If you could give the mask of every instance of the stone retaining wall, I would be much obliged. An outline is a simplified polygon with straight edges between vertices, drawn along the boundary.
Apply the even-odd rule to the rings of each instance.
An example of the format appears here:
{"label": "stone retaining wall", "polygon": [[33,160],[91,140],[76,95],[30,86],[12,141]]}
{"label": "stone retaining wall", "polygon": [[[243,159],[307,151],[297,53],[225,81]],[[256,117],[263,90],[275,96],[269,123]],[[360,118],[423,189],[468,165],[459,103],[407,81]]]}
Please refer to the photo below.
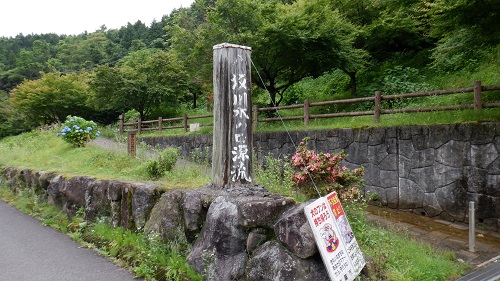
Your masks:
{"label": "stone retaining wall", "polygon": [[303,212],[303,207],[309,203],[298,204],[289,198],[267,192],[264,187],[251,185],[216,188],[209,186],[191,190],[175,190],[163,191],[157,185],[99,180],[82,176],[68,177],[53,173],[0,166],[0,184],[5,184],[12,190],[16,191],[28,189],[37,194],[40,199],[57,206],[69,214],[74,214],[83,208],[86,219],[90,220],[101,217],[110,217],[113,225],[136,230],[144,229],[148,232],[156,232],[166,241],[179,239],[181,235],[194,244],[187,261],[199,272],[204,274],[205,280],[217,281],[238,280],[246,281],[281,280],[311,280],[328,281],[328,275],[317,250],[311,229]]}
{"label": "stone retaining wall", "polygon": [[[254,133],[254,153],[260,162],[266,154],[291,156],[295,151],[293,143],[297,144],[305,137],[310,137],[310,148],[318,152],[337,152],[343,149],[349,156],[346,160],[346,165],[352,167],[361,165],[365,167],[366,192],[377,196],[375,203],[392,208],[412,211],[416,213],[451,221],[468,222],[468,201],[475,201],[477,209],[476,217],[478,221],[491,225],[497,225],[500,217],[500,123],[494,123],[366,128],[290,132],[291,140],[287,132]],[[145,143],[162,147],[180,147],[182,156],[187,156],[194,151],[203,152],[210,156],[212,139],[211,135],[194,135],[190,136],[142,138]]]}
{"label": "stone retaining wall", "polygon": [[[30,189],[40,198],[63,209],[71,215],[83,208],[87,220],[104,216],[110,217],[114,226],[158,232],[166,241],[184,235],[194,245],[187,261],[210,280],[328,280],[314,241],[312,232],[302,211],[309,202],[298,204],[291,199],[267,192],[262,186],[227,186],[223,188],[206,187],[190,190],[165,190],[153,184],[110,181],[81,176],[70,177],[54,173],[9,167],[0,167],[0,184],[5,184],[13,190]],[[467,221],[467,201],[472,200],[478,204],[477,219],[489,224],[497,224],[500,212],[500,123],[474,125],[466,124],[443,126],[417,126],[394,128],[346,129],[290,133],[295,144],[308,135],[312,149],[323,152],[336,152],[342,149],[350,155],[345,162],[351,166],[362,165],[366,167],[366,191],[378,194],[376,202],[390,207],[411,210],[431,216],[457,221]],[[256,156],[261,158],[269,153],[291,155],[295,149],[285,133],[261,133],[254,136]],[[154,139],[144,139],[152,144],[181,147],[185,156],[196,148],[202,151],[210,145],[210,136],[201,136]]]}

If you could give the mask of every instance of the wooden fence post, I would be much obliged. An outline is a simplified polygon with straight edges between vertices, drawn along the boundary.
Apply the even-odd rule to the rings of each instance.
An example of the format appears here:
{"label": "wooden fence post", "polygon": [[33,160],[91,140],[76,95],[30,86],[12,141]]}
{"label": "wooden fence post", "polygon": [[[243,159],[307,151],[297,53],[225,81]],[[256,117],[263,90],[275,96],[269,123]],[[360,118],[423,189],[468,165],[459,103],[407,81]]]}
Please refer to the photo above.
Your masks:
{"label": "wooden fence post", "polygon": [[477,80],[479,81],[475,81],[474,86],[474,110],[481,110],[482,108],[482,90],[481,81]]}
{"label": "wooden fence post", "polygon": [[162,131],[162,128],[163,124],[162,126],[163,120],[162,116],[161,118],[160,116],[158,120],[159,131]]}
{"label": "wooden fence post", "polygon": [[212,168],[212,184],[219,187],[233,183],[243,184],[252,182],[253,171],[252,164],[252,150],[253,146],[252,127],[251,76],[250,47],[223,43],[213,47],[214,118],[213,135]]}
{"label": "wooden fence post", "polygon": [[252,109],[252,120],[253,118],[252,128],[253,130],[251,131],[255,132],[257,130],[258,126],[258,108],[255,104]]}
{"label": "wooden fence post", "polygon": [[183,119],[184,131],[185,133],[188,132],[188,118],[187,114],[184,114]]}
{"label": "wooden fence post", "polygon": [[138,129],[137,130],[138,134],[141,134],[142,130],[142,121],[139,117],[137,124]]}
{"label": "wooden fence post", "polygon": [[124,115],[123,112],[120,116],[119,114],[119,130],[120,134],[123,134],[124,132],[124,124],[123,126],[124,120]]}
{"label": "wooden fence post", "polygon": [[305,99],[304,102],[304,125],[307,126],[309,125],[310,113],[310,103],[308,99]]}
{"label": "wooden fence post", "polygon": [[380,121],[381,109],[381,104],[382,96],[380,91],[376,91],[375,94],[375,98],[374,115],[374,122],[377,123]]}

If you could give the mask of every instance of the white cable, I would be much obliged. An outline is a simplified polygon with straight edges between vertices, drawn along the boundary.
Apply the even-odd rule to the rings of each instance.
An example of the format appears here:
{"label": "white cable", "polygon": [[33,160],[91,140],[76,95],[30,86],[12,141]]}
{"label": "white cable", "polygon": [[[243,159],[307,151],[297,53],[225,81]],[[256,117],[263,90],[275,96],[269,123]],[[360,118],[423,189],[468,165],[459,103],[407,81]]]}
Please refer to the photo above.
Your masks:
{"label": "white cable", "polygon": [[[293,145],[295,150],[297,150],[297,146],[292,137],[281,115],[278,110],[274,100],[271,98],[270,93],[265,84],[258,70],[253,61],[248,54],[247,54],[251,63],[253,66],[265,90],[269,95],[272,105],[276,108],[275,110],[287,134]],[[308,171],[307,174],[313,185],[320,198],[322,196],[313,179],[310,173]],[[304,168],[306,168],[305,166],[304,164]]]}

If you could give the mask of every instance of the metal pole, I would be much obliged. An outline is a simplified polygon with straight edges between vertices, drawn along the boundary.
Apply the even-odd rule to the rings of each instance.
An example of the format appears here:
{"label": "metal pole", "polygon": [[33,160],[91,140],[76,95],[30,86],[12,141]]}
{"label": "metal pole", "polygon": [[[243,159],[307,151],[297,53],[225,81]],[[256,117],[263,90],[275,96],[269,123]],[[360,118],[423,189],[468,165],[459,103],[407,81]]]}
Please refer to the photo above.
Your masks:
{"label": "metal pole", "polygon": [[475,213],[474,202],[472,201],[470,202],[469,203],[469,251],[471,252],[475,252]]}

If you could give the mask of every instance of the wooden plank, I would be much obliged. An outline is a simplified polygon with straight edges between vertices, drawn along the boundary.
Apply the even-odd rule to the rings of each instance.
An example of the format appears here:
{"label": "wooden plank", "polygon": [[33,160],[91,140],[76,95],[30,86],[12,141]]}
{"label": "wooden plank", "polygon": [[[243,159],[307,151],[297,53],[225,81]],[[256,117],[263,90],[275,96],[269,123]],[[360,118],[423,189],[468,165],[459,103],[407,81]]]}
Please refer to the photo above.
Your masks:
{"label": "wooden plank", "polygon": [[339,100],[327,101],[310,103],[310,106],[321,106],[337,104],[345,104],[363,102],[373,102],[375,99],[375,97],[366,97],[364,98],[345,99]]}
{"label": "wooden plank", "polygon": [[464,93],[473,92],[474,88],[472,87],[468,87],[470,88],[462,88],[451,90],[443,90],[427,92],[420,92],[404,94],[392,95],[388,95],[382,96],[382,100],[387,100],[403,98],[408,98],[421,97],[430,96],[447,95],[451,94]]}
{"label": "wooden plank", "polygon": [[465,109],[473,109],[475,105],[469,104],[465,105],[445,106],[432,107],[420,108],[408,108],[400,109],[386,110],[382,110],[382,113],[385,114],[407,113],[425,112],[440,111],[456,110]]}
{"label": "wooden plank", "polygon": [[337,113],[321,114],[311,115],[311,118],[323,118],[342,117],[357,116],[374,115],[374,111],[362,111],[360,112],[343,112]]}

